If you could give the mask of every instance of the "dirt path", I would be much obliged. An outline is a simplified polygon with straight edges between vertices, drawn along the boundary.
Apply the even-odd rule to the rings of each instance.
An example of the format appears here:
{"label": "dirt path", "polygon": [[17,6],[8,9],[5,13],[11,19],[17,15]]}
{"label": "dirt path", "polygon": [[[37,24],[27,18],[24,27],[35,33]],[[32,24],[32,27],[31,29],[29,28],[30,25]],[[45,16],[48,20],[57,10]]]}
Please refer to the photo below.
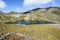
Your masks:
{"label": "dirt path", "polygon": [[48,24],[50,25],[57,28],[60,28],[60,24]]}

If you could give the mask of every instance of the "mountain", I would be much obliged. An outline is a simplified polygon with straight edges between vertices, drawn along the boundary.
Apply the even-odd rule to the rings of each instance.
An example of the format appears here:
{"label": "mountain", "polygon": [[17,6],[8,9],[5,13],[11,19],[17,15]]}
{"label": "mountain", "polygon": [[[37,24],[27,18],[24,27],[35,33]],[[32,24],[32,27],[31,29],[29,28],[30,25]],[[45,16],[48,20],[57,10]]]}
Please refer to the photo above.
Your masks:
{"label": "mountain", "polygon": [[55,25],[55,23],[59,24],[60,22],[60,7],[49,7],[47,8],[38,8],[22,13],[24,14],[20,16],[20,19],[31,23],[32,23],[45,24],[45,23],[49,24],[47,23],[54,23]]}
{"label": "mountain", "polygon": [[21,22],[28,22],[30,24],[60,24],[60,7],[49,7],[47,8],[38,8],[31,10],[30,10],[26,12],[20,13],[12,11],[8,13],[3,13],[5,12],[0,11],[0,22],[1,20],[4,21],[6,20],[7,22],[7,20],[10,21],[14,20],[12,21],[17,20]]}

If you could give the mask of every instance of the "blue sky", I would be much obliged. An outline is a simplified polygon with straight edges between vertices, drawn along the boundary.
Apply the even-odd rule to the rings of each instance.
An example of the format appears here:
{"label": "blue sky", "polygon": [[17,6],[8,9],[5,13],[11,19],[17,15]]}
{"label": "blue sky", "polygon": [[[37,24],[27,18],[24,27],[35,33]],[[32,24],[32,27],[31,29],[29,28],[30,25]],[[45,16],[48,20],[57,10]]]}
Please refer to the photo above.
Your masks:
{"label": "blue sky", "polygon": [[18,12],[22,12],[36,8],[43,8],[47,7],[52,6],[60,7],[60,0],[0,0],[0,11],[7,12],[14,11]]}

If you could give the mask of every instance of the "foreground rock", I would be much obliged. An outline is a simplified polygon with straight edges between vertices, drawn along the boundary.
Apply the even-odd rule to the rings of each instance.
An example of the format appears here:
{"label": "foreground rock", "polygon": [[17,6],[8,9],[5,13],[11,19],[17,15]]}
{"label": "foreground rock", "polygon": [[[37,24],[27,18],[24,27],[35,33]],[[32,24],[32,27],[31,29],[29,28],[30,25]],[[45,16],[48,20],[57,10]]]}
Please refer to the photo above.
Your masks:
{"label": "foreground rock", "polygon": [[24,34],[16,33],[4,33],[6,34],[0,33],[0,40],[32,40],[32,37],[29,36]]}

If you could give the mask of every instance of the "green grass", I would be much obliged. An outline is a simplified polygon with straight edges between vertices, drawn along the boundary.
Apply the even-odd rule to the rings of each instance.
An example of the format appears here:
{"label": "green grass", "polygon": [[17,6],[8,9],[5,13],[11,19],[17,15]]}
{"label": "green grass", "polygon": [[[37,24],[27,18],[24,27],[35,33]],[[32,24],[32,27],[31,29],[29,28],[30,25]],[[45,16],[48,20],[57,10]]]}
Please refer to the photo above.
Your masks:
{"label": "green grass", "polygon": [[29,25],[25,26],[12,24],[0,24],[0,32],[14,32],[24,34],[31,36],[33,39],[34,40],[60,40],[60,28],[56,28],[50,25],[46,24],[47,25],[42,24],[38,25],[34,24],[36,25]]}

